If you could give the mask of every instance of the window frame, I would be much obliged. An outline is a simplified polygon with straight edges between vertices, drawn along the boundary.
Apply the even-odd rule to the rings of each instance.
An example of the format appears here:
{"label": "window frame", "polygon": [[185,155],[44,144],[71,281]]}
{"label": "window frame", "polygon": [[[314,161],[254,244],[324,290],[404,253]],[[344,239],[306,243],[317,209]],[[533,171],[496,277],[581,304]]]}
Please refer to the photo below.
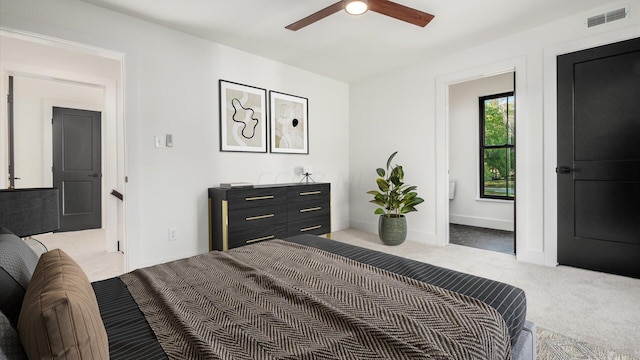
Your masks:
{"label": "window frame", "polygon": [[[515,127],[516,129],[515,98],[515,92],[513,91],[506,92],[488,95],[479,97],[479,136],[480,140],[479,145],[479,198],[505,201],[515,201],[515,176],[516,162],[515,158],[516,144]],[[513,166],[514,172],[513,189],[513,195],[493,195],[485,193],[485,185],[484,172],[485,168],[484,155],[487,149],[510,149],[514,153]],[[485,123],[485,102],[488,100],[503,98],[513,97],[513,144],[508,144],[509,134],[507,131],[507,143],[503,145],[485,145],[485,138],[486,134]],[[506,188],[509,189],[509,177],[507,173],[506,180]]]}

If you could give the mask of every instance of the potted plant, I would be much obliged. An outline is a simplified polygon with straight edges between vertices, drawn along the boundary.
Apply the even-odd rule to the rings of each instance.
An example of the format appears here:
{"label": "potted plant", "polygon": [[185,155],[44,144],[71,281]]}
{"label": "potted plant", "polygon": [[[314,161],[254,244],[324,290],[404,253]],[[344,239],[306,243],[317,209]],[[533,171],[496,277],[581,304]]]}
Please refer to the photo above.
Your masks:
{"label": "potted plant", "polygon": [[412,212],[417,211],[416,206],[425,200],[417,196],[416,186],[410,186],[404,183],[404,171],[402,165],[390,165],[397,152],[397,151],[390,155],[387,161],[386,170],[379,167],[376,171],[379,177],[375,180],[379,190],[372,190],[367,192],[375,197],[370,202],[380,206],[373,212],[380,215],[379,219],[378,230],[379,236],[383,243],[387,245],[400,245],[406,238],[407,230],[405,214]]}

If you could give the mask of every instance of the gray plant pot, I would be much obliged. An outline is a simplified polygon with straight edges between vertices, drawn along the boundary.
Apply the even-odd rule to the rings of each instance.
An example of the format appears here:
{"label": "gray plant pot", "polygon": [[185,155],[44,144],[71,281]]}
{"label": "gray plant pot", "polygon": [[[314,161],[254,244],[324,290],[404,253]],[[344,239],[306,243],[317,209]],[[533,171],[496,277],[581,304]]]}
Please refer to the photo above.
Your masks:
{"label": "gray plant pot", "polygon": [[389,217],[385,215],[380,215],[379,219],[378,230],[379,236],[381,240],[384,244],[393,246],[398,245],[404,242],[407,234],[407,230],[406,219],[404,215],[394,216]]}

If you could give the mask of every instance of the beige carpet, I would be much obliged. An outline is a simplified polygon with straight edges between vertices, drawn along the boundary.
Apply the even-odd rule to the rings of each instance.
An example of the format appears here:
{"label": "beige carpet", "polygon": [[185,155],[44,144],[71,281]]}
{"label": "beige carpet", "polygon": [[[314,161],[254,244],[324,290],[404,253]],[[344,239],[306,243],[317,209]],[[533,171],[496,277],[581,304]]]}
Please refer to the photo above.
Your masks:
{"label": "beige carpet", "polygon": [[[640,359],[640,279],[635,279],[562,266],[556,267],[547,267],[519,262],[511,255],[456,245],[441,247],[425,245],[409,240],[399,246],[391,247],[383,245],[376,235],[352,229],[332,233],[332,239],[429,263],[511,284],[525,290],[528,303],[528,318],[540,327],[566,336],[577,341],[610,350]],[[577,357],[575,359],[628,359],[627,357]],[[545,359],[574,359],[570,357],[548,357]]]}
{"label": "beige carpet", "polygon": [[105,230],[100,229],[99,229],[72,232],[64,232],[39,235],[32,237],[45,245],[48,250],[57,249],[61,249],[74,259],[81,267],[87,275],[90,281],[97,281],[120,275],[124,272],[124,255],[120,252],[114,252],[108,253],[106,250]]}

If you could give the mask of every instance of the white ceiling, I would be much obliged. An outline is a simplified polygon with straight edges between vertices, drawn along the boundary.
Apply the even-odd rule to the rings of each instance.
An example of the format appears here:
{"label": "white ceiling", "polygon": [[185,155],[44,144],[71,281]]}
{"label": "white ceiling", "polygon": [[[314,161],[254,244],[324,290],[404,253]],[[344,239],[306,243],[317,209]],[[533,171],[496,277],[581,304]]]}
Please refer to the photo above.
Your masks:
{"label": "white ceiling", "polygon": [[296,32],[285,29],[285,26],[332,4],[338,0],[83,0],[90,3],[127,14],[239,49],[342,81],[349,82],[368,77],[385,71],[512,34],[614,2],[617,0],[398,0],[396,2],[436,15],[434,19],[425,29],[373,12],[368,12],[360,16],[352,16],[339,12]]}

